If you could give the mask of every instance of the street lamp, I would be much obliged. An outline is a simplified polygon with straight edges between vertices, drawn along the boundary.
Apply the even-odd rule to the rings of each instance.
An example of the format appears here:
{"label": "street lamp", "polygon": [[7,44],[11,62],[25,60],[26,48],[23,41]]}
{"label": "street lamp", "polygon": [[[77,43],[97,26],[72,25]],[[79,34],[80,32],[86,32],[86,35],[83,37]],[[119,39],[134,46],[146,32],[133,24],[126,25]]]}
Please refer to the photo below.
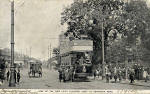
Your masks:
{"label": "street lamp", "polygon": [[15,76],[14,78],[15,74],[14,76],[15,71],[14,60],[14,1],[15,0],[11,1],[11,62],[10,71],[11,71],[9,85],[11,87],[15,87],[16,86],[15,83],[15,78],[14,80]]}

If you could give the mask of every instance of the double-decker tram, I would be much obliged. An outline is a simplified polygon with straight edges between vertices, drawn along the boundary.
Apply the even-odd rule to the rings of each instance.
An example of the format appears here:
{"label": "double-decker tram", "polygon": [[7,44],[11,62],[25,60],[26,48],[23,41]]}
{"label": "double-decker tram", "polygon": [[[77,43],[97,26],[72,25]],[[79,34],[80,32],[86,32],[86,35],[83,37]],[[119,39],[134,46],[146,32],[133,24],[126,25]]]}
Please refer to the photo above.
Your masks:
{"label": "double-decker tram", "polygon": [[60,40],[61,38],[60,43],[60,68],[62,69],[63,73],[63,79],[64,81],[71,80],[73,81],[77,79],[85,79],[92,74],[92,61],[91,63],[92,58],[93,46],[93,41],[89,39],[88,38],[87,36],[83,35],[82,37],[82,34],[80,39],[75,39],[74,37],[74,39],[69,36],[60,35]]}

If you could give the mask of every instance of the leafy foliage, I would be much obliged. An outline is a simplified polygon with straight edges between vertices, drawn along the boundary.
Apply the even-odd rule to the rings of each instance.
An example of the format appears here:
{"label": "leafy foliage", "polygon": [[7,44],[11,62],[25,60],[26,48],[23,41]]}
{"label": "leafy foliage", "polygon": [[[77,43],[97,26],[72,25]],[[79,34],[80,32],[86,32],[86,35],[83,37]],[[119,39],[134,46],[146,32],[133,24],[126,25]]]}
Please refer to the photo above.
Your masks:
{"label": "leafy foliage", "polygon": [[[74,37],[79,38],[81,34],[86,34],[93,40],[94,48],[94,55],[93,59],[95,64],[101,62],[101,35],[102,29],[104,30],[105,46],[105,51],[106,55],[108,55],[108,51],[106,52],[107,48],[110,47],[113,42],[120,37],[120,40],[126,38],[125,44],[122,44],[123,42],[117,45],[113,46],[112,50],[118,50],[114,47],[118,47],[121,48],[120,51],[116,51],[121,54],[126,55],[123,49],[122,48],[123,45],[130,45],[131,48],[136,43],[137,37],[138,39],[140,35],[141,40],[146,40],[146,39],[142,37],[146,35],[146,29],[149,29],[148,25],[150,24],[150,10],[147,6],[146,2],[144,1],[139,0],[133,1],[135,0],[130,0],[130,2],[124,2],[121,0],[75,0],[75,1],[71,6],[66,8],[62,13],[62,24],[66,24],[68,25],[68,29],[66,33],[66,35],[73,33]],[[121,45],[120,47],[118,46]]]}

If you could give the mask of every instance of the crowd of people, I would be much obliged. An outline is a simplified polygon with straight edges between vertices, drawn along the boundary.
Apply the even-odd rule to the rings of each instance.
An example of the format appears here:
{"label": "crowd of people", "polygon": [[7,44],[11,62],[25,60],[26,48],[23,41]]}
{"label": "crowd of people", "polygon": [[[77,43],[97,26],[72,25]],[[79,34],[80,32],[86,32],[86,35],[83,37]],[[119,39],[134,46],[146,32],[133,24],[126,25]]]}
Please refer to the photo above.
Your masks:
{"label": "crowd of people", "polygon": [[[21,76],[20,74],[20,70],[18,68],[18,73],[15,69],[14,72],[14,77],[15,83],[19,84]],[[10,79],[11,72],[8,70],[6,74],[7,76],[7,81],[11,80]]]}
{"label": "crowd of people", "polygon": [[73,81],[75,73],[75,72],[76,71],[71,68],[63,68],[65,69],[60,69],[58,70],[59,74],[59,79],[60,83],[63,79],[63,82],[65,82],[67,75],[71,75],[71,80]]}
{"label": "crowd of people", "polygon": [[[136,65],[135,65],[131,67],[125,68],[123,65],[122,67],[116,66],[112,66],[106,65],[105,70],[105,78],[107,83],[111,82],[110,81],[115,83],[120,82],[122,82],[122,80],[126,80],[125,79],[130,81],[130,83],[135,83],[135,80],[144,80],[146,83],[149,79],[150,81],[150,73],[147,68],[139,66],[138,68]],[[57,72],[59,72],[59,81],[61,82],[62,80],[65,81],[66,74],[71,73],[72,77],[73,78],[75,74],[74,71],[75,73],[75,71],[67,69],[61,69]],[[98,68],[94,68],[93,72],[92,72],[95,80],[97,76],[99,78],[102,77],[102,69]]]}
{"label": "crowd of people", "polygon": [[5,58],[1,56],[0,57],[0,79],[3,84],[3,80],[5,80],[5,73],[6,69]]}
{"label": "crowd of people", "polygon": [[[4,57],[0,56],[0,83],[3,84],[4,80],[10,81],[10,79],[11,73],[7,64],[6,65],[6,61]],[[19,85],[21,75],[20,77],[20,70],[18,67],[18,73],[15,68],[14,73],[14,77],[15,83],[18,83]]]}
{"label": "crowd of people", "polygon": [[[106,64],[105,70],[105,74],[106,82],[108,83],[111,81],[109,80],[113,80],[113,78],[115,83],[119,81],[120,82],[124,79],[129,79],[130,81],[130,83],[134,83],[136,79],[137,80],[145,80],[146,83],[148,81],[150,76],[149,75],[150,73],[146,70],[148,69],[143,67],[139,68],[134,68],[136,67],[125,69],[126,68],[122,68],[118,67],[120,68],[115,67],[111,68],[107,65]],[[102,70],[100,69],[95,69],[93,73],[94,79],[97,77],[99,78],[99,76],[102,76]]]}

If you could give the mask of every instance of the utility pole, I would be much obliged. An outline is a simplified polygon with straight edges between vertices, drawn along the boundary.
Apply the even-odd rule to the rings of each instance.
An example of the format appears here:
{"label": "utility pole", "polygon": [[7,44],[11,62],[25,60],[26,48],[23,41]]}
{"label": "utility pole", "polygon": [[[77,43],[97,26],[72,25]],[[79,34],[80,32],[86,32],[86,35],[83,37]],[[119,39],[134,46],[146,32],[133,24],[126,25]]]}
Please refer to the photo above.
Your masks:
{"label": "utility pole", "polygon": [[26,56],[28,56],[28,52],[26,47]]}
{"label": "utility pole", "polygon": [[32,56],[31,55],[32,51],[32,47],[30,47],[30,60]]}
{"label": "utility pole", "polygon": [[10,77],[9,86],[11,87],[15,87],[16,86],[15,83],[15,79],[14,78],[15,74],[14,76],[15,71],[14,60],[14,1],[15,0],[11,1],[11,65],[10,70],[11,74],[10,72]]}
{"label": "utility pole", "polygon": [[125,80],[129,79],[128,78],[128,60],[125,60]]}
{"label": "utility pole", "polygon": [[[49,58],[51,59],[51,44],[50,42],[49,49],[49,55],[50,57]],[[50,70],[51,68],[51,62],[49,62],[50,66]]]}
{"label": "utility pole", "polygon": [[125,76],[126,74],[126,81],[128,77],[128,71],[129,63],[129,59],[130,47],[128,39],[126,39],[127,43],[125,47],[125,48],[127,52],[127,56],[125,61],[126,69]]}
{"label": "utility pole", "polygon": [[29,54],[28,56],[28,51],[26,47],[26,58],[25,59],[26,63],[26,67],[28,67],[28,58]]}
{"label": "utility pole", "polygon": [[[104,49],[104,29],[103,31],[104,26],[104,22],[102,22],[102,37],[101,35],[102,39],[102,81],[105,77],[105,61],[104,54],[105,56]],[[104,21],[104,20],[103,19],[103,21]]]}
{"label": "utility pole", "polygon": [[48,59],[52,57],[51,54],[51,42],[49,46],[48,44]]}
{"label": "utility pole", "polygon": [[51,42],[50,44],[50,59],[51,57]]}
{"label": "utility pole", "polygon": [[21,60],[23,56],[23,49],[21,49]]}
{"label": "utility pole", "polygon": [[48,46],[48,60],[49,58],[49,44]]}

